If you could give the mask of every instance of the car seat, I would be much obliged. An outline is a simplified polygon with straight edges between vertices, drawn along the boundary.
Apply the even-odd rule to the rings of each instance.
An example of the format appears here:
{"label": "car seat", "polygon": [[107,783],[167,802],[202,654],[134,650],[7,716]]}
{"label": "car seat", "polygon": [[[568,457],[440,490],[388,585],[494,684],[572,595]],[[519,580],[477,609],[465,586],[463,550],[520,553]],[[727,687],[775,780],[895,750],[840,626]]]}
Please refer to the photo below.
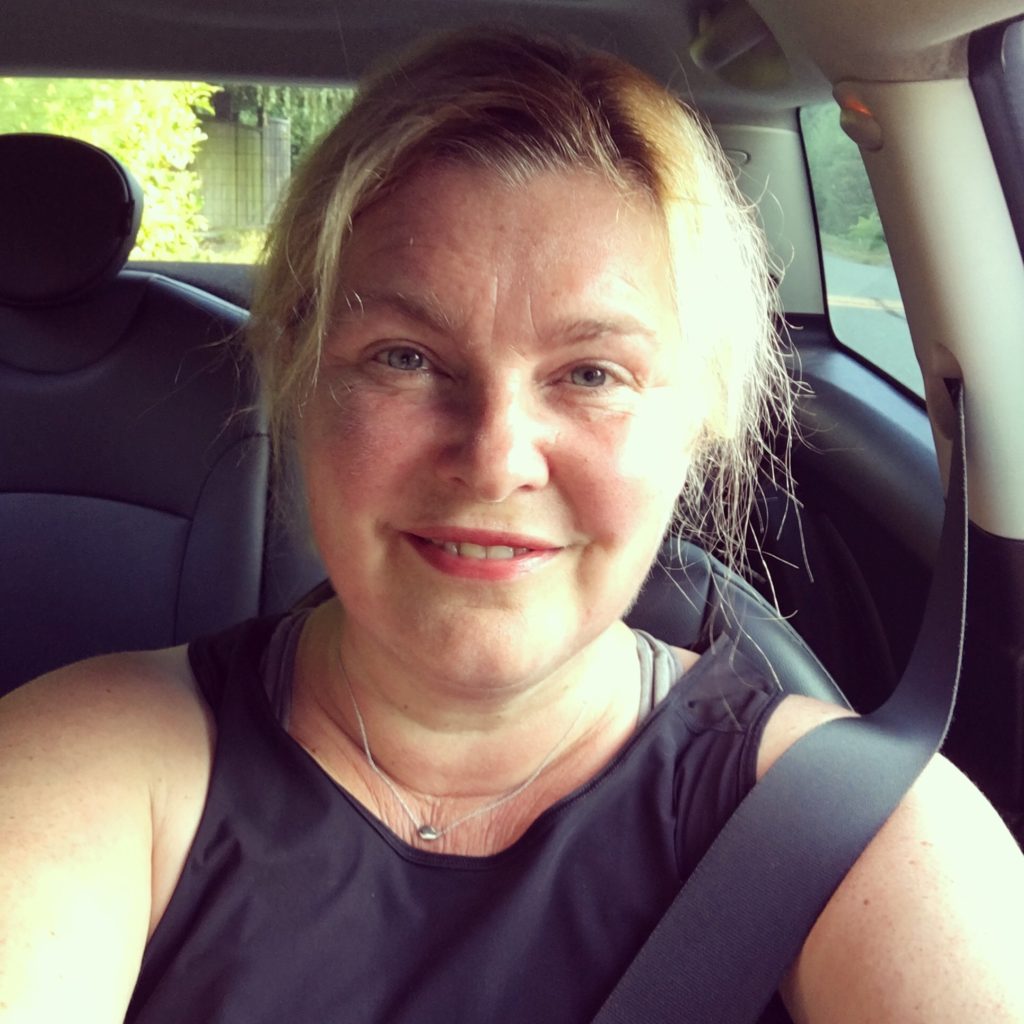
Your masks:
{"label": "car seat", "polygon": [[158,274],[123,270],[139,226],[143,201],[138,184],[114,158],[87,143],[53,135],[0,135],[0,499],[0,694],[44,671],[96,653],[172,645],[290,602],[323,574],[299,541],[281,532],[269,512],[268,439],[253,377],[233,344],[246,322],[245,310]]}

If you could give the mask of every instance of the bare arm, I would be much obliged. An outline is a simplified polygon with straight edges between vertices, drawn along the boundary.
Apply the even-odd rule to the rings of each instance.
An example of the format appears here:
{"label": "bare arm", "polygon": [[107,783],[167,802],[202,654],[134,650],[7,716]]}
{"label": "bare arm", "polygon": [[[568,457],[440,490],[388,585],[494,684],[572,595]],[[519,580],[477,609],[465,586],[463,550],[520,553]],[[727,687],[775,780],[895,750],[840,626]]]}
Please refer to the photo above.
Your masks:
{"label": "bare arm", "polygon": [[54,1021],[107,1024],[124,1019],[154,915],[154,887],[167,873],[166,857],[154,845],[155,833],[175,820],[167,805],[178,793],[176,776],[190,777],[189,750],[201,753],[206,736],[196,699],[181,684],[182,659],[179,652],[99,658],[46,676],[0,701],[0,1020],[5,1024],[50,1024]]}
{"label": "bare arm", "polygon": [[[1024,945],[1024,858],[997,815],[973,786],[943,758],[936,758],[847,876],[816,923],[782,990],[794,1021],[833,1024],[955,1024],[1024,1021],[1024,973],[1020,972]],[[760,767],[764,770],[802,731],[837,712],[802,698],[784,702],[766,732]]]}

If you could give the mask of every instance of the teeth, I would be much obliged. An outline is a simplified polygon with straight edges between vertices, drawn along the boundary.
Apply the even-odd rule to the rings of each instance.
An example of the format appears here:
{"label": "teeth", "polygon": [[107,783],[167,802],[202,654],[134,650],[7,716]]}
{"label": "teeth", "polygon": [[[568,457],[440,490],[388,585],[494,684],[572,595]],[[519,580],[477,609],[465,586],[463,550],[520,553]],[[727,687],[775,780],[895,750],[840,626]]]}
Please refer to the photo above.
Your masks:
{"label": "teeth", "polygon": [[462,543],[431,541],[437,546],[442,548],[450,554],[460,557],[475,559],[509,559],[525,553],[531,549],[525,547],[495,546],[483,546],[471,543]]}

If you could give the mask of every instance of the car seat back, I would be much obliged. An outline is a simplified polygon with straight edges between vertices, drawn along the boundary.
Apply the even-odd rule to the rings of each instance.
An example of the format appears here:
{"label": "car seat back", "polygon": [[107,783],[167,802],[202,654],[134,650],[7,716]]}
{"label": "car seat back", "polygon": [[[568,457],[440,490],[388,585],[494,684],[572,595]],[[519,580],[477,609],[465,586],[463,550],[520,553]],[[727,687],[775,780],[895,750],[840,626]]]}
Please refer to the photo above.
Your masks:
{"label": "car seat back", "polygon": [[95,653],[174,645],[255,614],[267,607],[268,440],[252,374],[232,343],[247,322],[245,310],[157,274],[122,270],[140,222],[143,196],[131,175],[111,156],[85,143],[54,135],[0,135],[0,505],[0,694],[43,671]]}

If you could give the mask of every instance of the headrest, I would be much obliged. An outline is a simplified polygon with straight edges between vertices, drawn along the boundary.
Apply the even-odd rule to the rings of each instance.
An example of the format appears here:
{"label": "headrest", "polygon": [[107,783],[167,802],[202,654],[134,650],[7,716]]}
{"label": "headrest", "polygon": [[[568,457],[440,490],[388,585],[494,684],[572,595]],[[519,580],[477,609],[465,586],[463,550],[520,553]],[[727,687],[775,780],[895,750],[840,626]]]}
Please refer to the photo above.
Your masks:
{"label": "headrest", "polygon": [[141,218],[143,202],[141,188],[128,171],[112,157],[95,146],[66,137],[40,134],[0,134],[0,303],[16,306],[50,306],[75,300],[118,274],[134,244]]}

